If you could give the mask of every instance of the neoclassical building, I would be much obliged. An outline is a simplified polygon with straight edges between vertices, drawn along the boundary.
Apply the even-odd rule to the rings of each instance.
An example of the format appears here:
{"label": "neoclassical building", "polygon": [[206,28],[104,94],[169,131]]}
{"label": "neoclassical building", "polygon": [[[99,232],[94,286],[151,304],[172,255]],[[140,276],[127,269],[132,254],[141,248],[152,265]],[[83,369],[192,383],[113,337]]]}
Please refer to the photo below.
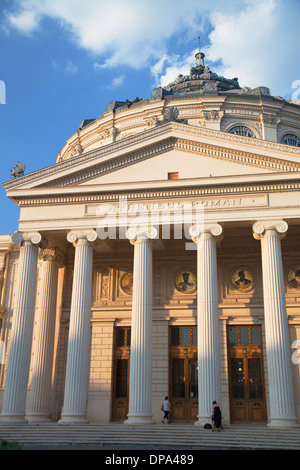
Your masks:
{"label": "neoclassical building", "polygon": [[99,118],[84,120],[59,152],[54,165],[3,182],[8,197],[20,208],[19,228],[15,234],[0,236],[0,301],[2,358],[0,368],[1,422],[29,422],[56,421],[63,423],[118,421],[125,424],[162,422],[161,401],[168,394],[171,404],[171,419],[198,424],[210,421],[212,400],[220,402],[225,426],[237,422],[261,422],[273,426],[297,426],[300,422],[300,362],[297,350],[300,338],[300,105],[270,94],[268,87],[240,88],[237,78],[227,79],[212,72],[204,63],[204,55],[199,52],[188,76],[181,75],[167,87],[154,89],[148,99],[109,103],[106,110]]}

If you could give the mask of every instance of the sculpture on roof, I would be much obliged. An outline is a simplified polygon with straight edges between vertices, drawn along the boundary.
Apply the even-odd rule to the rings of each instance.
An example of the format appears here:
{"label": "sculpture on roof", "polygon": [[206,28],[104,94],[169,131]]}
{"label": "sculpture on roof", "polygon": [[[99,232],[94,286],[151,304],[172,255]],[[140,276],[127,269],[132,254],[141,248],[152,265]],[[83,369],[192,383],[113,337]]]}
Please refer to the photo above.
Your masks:
{"label": "sculpture on roof", "polygon": [[15,177],[19,177],[24,175],[25,168],[25,164],[23,162],[19,161],[18,161],[16,165],[13,166],[13,170],[10,170],[10,174],[15,178]]}

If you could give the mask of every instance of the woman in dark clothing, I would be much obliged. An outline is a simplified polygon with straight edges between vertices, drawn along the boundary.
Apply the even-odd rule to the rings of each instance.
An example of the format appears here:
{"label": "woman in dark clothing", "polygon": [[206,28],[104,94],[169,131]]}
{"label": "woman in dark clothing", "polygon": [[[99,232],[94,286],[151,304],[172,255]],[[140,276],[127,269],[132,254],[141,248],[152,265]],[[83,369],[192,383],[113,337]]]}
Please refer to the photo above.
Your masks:
{"label": "woman in dark clothing", "polygon": [[221,425],[221,411],[219,406],[215,400],[213,403],[213,407],[212,424],[212,432],[216,426],[218,432],[220,431]]}

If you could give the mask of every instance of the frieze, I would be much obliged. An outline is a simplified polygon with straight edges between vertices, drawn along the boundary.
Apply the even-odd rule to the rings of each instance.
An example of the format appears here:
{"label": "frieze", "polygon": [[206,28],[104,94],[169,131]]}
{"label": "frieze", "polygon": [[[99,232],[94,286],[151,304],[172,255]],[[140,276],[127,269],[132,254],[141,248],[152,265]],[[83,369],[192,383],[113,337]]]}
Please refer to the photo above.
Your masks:
{"label": "frieze", "polygon": [[[147,211],[147,213],[154,215],[160,213],[182,213],[199,209],[218,210],[225,208],[236,209],[258,207],[267,207],[269,203],[267,194],[258,196],[228,197],[203,198],[190,201],[181,201],[141,203],[129,203],[124,197],[119,203],[109,202],[114,216],[118,214],[127,214],[128,216],[135,215],[141,211]],[[84,215],[88,217],[97,215],[99,206],[95,204],[87,205],[85,207]]]}

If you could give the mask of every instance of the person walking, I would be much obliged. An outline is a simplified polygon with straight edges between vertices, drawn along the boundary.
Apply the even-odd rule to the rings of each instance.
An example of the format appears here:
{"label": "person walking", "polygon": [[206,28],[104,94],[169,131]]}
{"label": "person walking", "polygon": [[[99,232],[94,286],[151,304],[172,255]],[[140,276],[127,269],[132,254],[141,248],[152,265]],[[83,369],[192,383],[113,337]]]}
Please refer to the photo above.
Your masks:
{"label": "person walking", "polygon": [[162,421],[163,425],[166,421],[168,423],[171,421],[169,421],[170,403],[168,399],[168,396],[165,396],[165,398],[162,404],[161,410],[164,411],[164,416]]}
{"label": "person walking", "polygon": [[222,417],[220,408],[217,402],[215,401],[213,401],[213,405],[212,424],[212,432],[214,432],[214,428],[216,428],[219,433],[221,426],[221,421]]}

